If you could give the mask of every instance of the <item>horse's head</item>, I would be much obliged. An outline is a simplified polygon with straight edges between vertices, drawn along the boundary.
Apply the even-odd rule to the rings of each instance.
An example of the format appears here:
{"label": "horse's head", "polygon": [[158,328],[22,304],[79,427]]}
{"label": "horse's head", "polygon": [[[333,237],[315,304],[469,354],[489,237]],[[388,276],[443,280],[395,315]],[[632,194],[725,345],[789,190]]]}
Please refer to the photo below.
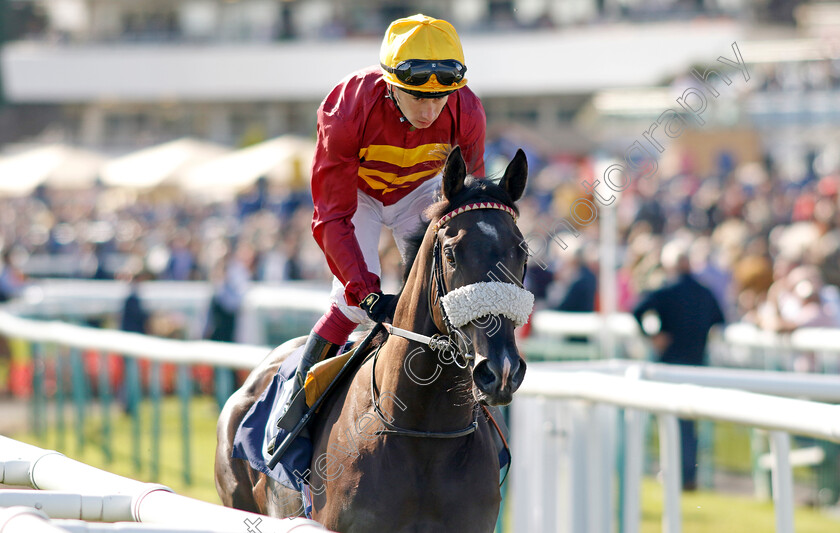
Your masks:
{"label": "horse's head", "polygon": [[473,393],[478,401],[492,405],[507,404],[523,381],[526,368],[515,343],[514,328],[525,323],[533,305],[533,296],[522,287],[528,250],[522,245],[523,237],[516,225],[517,210],[514,204],[523,194],[527,177],[527,162],[524,152],[519,150],[507,168],[498,185],[489,180],[478,180],[468,177],[460,149],[456,147],[449,155],[444,166],[442,192],[449,205],[447,210],[433,225],[435,245],[431,293],[440,296],[440,305],[435,306],[435,321],[453,338],[463,333],[462,350],[474,354],[473,379]]}

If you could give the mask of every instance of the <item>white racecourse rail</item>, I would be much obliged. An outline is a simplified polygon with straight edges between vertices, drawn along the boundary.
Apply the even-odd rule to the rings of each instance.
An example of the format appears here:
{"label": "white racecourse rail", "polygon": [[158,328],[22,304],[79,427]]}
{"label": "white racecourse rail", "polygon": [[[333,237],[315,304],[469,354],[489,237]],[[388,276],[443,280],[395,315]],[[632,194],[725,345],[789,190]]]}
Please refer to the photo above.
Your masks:
{"label": "white racecourse rail", "polygon": [[[117,316],[121,311],[122,305],[129,293],[129,284],[119,281],[69,280],[55,279],[34,282],[27,286],[19,298],[2,306],[12,314],[42,318],[79,319],[106,315]],[[311,315],[314,322],[329,306],[329,286],[324,287],[307,282],[285,282],[281,284],[251,283],[244,294],[234,339],[238,342],[252,344],[263,343],[266,336],[266,321],[276,320],[275,312],[292,312],[306,316]],[[138,294],[145,308],[150,312],[173,313],[182,316],[190,339],[201,337],[213,292],[213,285],[204,282],[153,281],[138,284]]]}
{"label": "white racecourse rail", "polygon": [[663,532],[681,532],[680,507],[681,480],[680,448],[677,418],[708,419],[735,423],[770,430],[773,486],[777,532],[793,533],[793,487],[789,433],[840,442],[840,406],[753,392],[753,390],[787,396],[815,397],[828,402],[840,402],[840,376],[709,368],[697,368],[614,361],[589,363],[536,363],[531,366],[513,404],[512,423],[513,452],[512,487],[515,531],[540,531],[606,533],[614,531],[613,478],[618,452],[618,407],[624,408],[624,434],[623,511],[621,532],[632,533],[639,530],[641,469],[643,461],[643,412],[657,413],[660,438],[660,460],[663,469],[664,493]]}
{"label": "white racecourse rail", "polygon": [[[130,289],[127,283],[114,281],[67,280],[34,281],[24,292],[21,298],[2,306],[11,313],[43,318],[60,317],[80,318],[118,313]],[[262,343],[265,336],[261,330],[261,318],[274,311],[286,311],[322,313],[329,307],[329,288],[305,282],[286,282],[280,285],[255,283],[248,288],[242,303],[242,313],[236,341],[251,344]],[[727,351],[734,351],[726,358],[737,363],[743,361],[745,349],[764,350],[770,352],[811,351],[840,357],[840,329],[800,329],[789,335],[778,335],[760,330],[749,324],[734,324],[725,328],[723,336],[712,339],[719,347],[723,341]],[[615,313],[607,317],[596,313],[566,313],[542,310],[532,316],[532,336],[556,339],[565,336],[586,336],[597,340],[608,332],[618,340],[638,342],[641,336],[635,320],[628,313]],[[160,281],[140,283],[139,295],[149,311],[180,311],[194,320],[192,332],[198,334],[213,291],[211,284],[200,282],[175,282]]]}
{"label": "white racecourse rail", "polygon": [[[326,530],[315,522],[301,519],[281,520],[227,508],[173,494],[169,488],[121,477],[72,460],[54,451],[48,451],[0,436],[0,485],[21,485],[54,492],[31,491],[27,494],[7,489],[0,490],[0,507],[7,507],[0,514],[0,532],[5,533],[36,533],[42,531],[108,531],[108,525],[46,520],[44,510],[55,510],[58,515],[46,514],[50,518],[71,518],[152,523],[158,525],[150,529],[145,523],[130,527],[125,524],[112,525],[114,531],[196,532],[223,533],[305,533]],[[184,364],[206,364],[234,368],[251,369],[266,356],[270,348],[203,341],[178,341],[116,331],[81,327],[55,321],[32,321],[0,311],[0,334],[14,338],[146,358],[151,360]]]}
{"label": "white racecourse rail", "polygon": [[10,337],[41,343],[48,343],[75,348],[99,350],[103,352],[150,359],[154,361],[184,364],[201,364],[243,369],[252,369],[269,353],[270,347],[203,341],[181,341],[113,330],[109,330],[78,326],[58,321],[44,321],[23,319],[0,310],[0,334]]}
{"label": "white racecourse rail", "polygon": [[52,519],[78,519],[108,522],[140,522],[160,525],[154,531],[202,531],[212,533],[314,533],[327,531],[314,521],[303,519],[277,519],[228,508],[174,494],[171,490],[161,485],[140,482],[101,470],[68,458],[57,452],[43,449],[0,436],[0,484],[28,487],[41,490],[34,491],[0,490],[0,507],[16,508],[1,515],[0,530],[4,533],[30,533],[38,531],[68,531],[55,523],[46,522],[29,508],[38,509]]}

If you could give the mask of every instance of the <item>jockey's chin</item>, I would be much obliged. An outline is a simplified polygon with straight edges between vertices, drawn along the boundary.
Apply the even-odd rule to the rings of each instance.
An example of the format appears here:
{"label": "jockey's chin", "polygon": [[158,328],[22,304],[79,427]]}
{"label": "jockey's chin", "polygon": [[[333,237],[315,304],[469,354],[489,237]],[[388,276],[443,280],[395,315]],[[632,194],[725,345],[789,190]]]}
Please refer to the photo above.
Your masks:
{"label": "jockey's chin", "polygon": [[411,123],[415,128],[419,129],[423,129],[427,128],[432,125],[434,121],[422,122],[424,121],[411,121]]}
{"label": "jockey's chin", "polygon": [[424,129],[429,127],[437,120],[446,104],[449,96],[448,95],[432,98],[421,98],[408,93],[398,88],[397,87],[393,94],[399,108],[406,120],[416,129]]}

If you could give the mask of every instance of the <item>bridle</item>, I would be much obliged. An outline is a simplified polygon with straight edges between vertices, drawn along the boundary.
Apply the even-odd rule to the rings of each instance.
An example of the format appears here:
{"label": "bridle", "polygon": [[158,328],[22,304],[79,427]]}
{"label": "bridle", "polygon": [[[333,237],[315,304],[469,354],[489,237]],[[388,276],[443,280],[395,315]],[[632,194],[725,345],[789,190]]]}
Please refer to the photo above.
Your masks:
{"label": "bridle", "polygon": [[[512,217],[515,223],[518,217],[514,209],[499,202],[479,202],[466,205],[449,212],[440,218],[433,228],[434,244],[427,303],[430,315],[434,318],[434,310],[439,309],[446,331],[445,335],[437,333],[430,337],[396,327],[390,324],[383,324],[389,333],[401,337],[428,345],[435,352],[452,354],[451,361],[464,370],[475,361],[475,355],[468,353],[470,343],[466,335],[450,319],[442,300],[448,293],[444,278],[441,254],[441,247],[438,231],[454,218],[463,213],[481,209],[492,209],[504,211]],[[391,423],[383,413],[379,404],[378,391],[375,381],[375,367],[379,352],[378,348],[373,356],[371,372],[371,394],[374,411],[386,429],[378,430],[377,435],[384,434],[432,438],[455,438],[468,435],[474,432],[478,425],[478,410],[475,410],[473,422],[463,429],[445,432],[432,432],[413,430],[399,427]],[[449,359],[441,358],[442,362],[449,363]],[[458,356],[463,360],[463,365],[458,362]]]}
{"label": "bridle", "polygon": [[[474,355],[468,352],[470,343],[467,337],[460,328],[454,325],[450,319],[445,306],[440,304],[442,300],[449,292],[445,283],[441,253],[441,242],[438,236],[438,232],[455,217],[464,213],[476,210],[491,209],[504,211],[510,215],[516,224],[518,216],[515,210],[503,204],[496,202],[480,202],[465,205],[442,216],[432,229],[435,239],[433,251],[427,304],[430,315],[434,318],[434,310],[439,309],[446,331],[446,335],[442,337],[447,340],[446,352],[453,354],[452,362],[462,370],[474,362]],[[458,356],[463,360],[463,365],[458,362]]]}
{"label": "bridle", "polygon": [[[434,317],[435,308],[439,310],[444,323],[445,334],[436,333],[430,337],[384,323],[383,324],[390,334],[428,345],[432,350],[442,353],[452,353],[452,359],[442,357],[441,361],[447,363],[452,362],[463,370],[474,361],[474,355],[468,352],[470,342],[461,329],[453,324],[449,317],[445,306],[441,304],[442,298],[449,293],[444,279],[440,240],[437,236],[439,230],[455,217],[466,212],[482,209],[494,209],[503,211],[509,214],[516,224],[518,216],[515,210],[503,204],[496,202],[479,202],[466,205],[449,212],[440,218],[433,228],[433,233],[435,237],[427,298],[427,305],[430,316]],[[527,260],[527,254],[523,273],[523,278],[518,285],[523,286]],[[458,355],[463,359],[463,364],[458,364]]]}

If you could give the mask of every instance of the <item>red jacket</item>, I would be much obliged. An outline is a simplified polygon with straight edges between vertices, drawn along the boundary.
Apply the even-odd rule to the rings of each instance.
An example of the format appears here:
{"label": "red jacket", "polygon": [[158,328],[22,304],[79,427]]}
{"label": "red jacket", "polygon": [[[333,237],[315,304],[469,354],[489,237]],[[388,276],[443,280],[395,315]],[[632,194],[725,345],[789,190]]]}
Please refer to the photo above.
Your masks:
{"label": "red jacket", "polygon": [[442,153],[459,144],[467,163],[468,172],[479,177],[484,177],[484,142],[486,123],[484,111],[479,99],[466,86],[451,94],[441,114],[429,128],[415,129],[406,121],[401,121],[402,115],[392,100],[388,98],[387,86],[377,65],[354,73],[337,85],[321,104],[317,116],[317,145],[313,163],[311,188],[314,206],[312,228],[314,237],[325,254],[331,271],[345,286],[346,301],[351,305],[357,305],[368,293],[380,290],[380,279],[369,272],[356,238],[352,219],[357,207],[357,193],[359,189],[386,205],[392,205],[438,173],[442,164]]}

